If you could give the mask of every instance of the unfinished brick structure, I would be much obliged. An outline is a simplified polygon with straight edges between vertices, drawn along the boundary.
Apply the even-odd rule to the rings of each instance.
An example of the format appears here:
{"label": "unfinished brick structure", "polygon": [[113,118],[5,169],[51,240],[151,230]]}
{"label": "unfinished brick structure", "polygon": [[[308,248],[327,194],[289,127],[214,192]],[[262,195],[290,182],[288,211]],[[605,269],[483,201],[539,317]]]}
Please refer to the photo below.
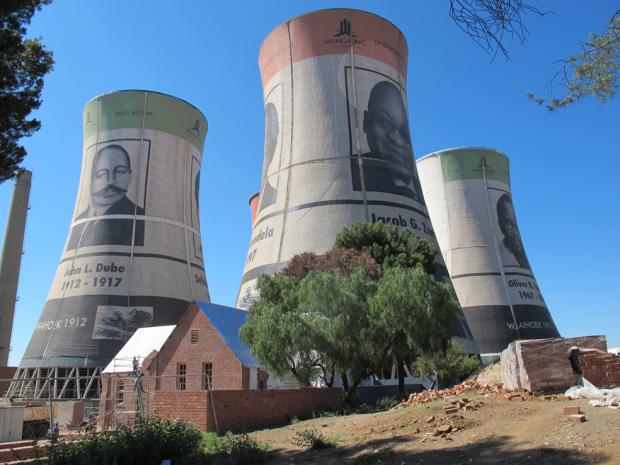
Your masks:
{"label": "unfinished brick structure", "polygon": [[580,349],[577,356],[579,364],[583,377],[599,388],[611,388],[620,386],[620,357],[612,354],[594,349]]}

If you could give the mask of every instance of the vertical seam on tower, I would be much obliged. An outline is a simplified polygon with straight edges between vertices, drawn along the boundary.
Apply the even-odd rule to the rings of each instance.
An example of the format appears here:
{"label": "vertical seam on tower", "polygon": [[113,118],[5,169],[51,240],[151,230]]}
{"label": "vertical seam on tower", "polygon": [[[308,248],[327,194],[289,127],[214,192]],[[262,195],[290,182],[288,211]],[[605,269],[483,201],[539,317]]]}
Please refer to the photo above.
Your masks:
{"label": "vertical seam on tower", "polygon": [[[445,263],[448,272],[448,276],[450,280],[450,284],[456,293],[456,289],[451,276],[452,250],[452,236],[450,214],[450,209],[448,208],[448,204],[446,186],[443,169],[443,163],[441,155],[436,158],[438,158],[442,182],[443,200],[445,207],[448,239],[447,258],[449,263]],[[458,302],[460,311],[458,320],[465,335],[464,339],[471,340],[475,343],[476,342],[469,326],[460,301]],[[439,248],[439,257],[443,255],[436,236],[435,234],[435,239]]]}
{"label": "vertical seam on tower", "polygon": [[277,263],[281,261],[284,234],[286,227],[286,223],[288,214],[288,210],[290,191],[292,172],[293,139],[294,135],[294,129],[293,125],[295,120],[294,116],[294,79],[293,64],[292,47],[290,27],[290,22],[287,22],[287,31],[289,46],[289,57],[290,63],[289,67],[290,71],[290,85],[291,93],[290,102],[291,106],[290,117],[291,118],[290,129],[289,157],[287,171],[287,183],[284,210],[280,240],[278,250]]}
{"label": "vertical seam on tower", "polygon": [[[368,223],[369,219],[367,197],[364,175],[363,164],[361,153],[360,135],[359,132],[358,116],[357,93],[355,75],[355,61],[353,49],[353,39],[350,38],[351,79],[352,86],[354,114],[355,130],[357,157],[360,181],[365,219]],[[349,11],[349,22],[352,18],[352,14]]]}
{"label": "vertical seam on tower", "polygon": [[[190,287],[190,291],[192,296],[192,300],[195,300],[196,295],[194,291],[194,283],[192,279],[190,262],[188,237],[187,222],[187,200],[186,189],[188,188],[189,184],[187,180],[188,170],[191,169],[191,160],[188,166],[189,156],[189,149],[190,145],[189,140],[189,132],[187,132],[185,137],[186,149],[184,162],[183,205],[183,231],[185,247],[185,252],[186,262]],[[190,196],[191,194],[191,187],[190,189]]]}
{"label": "vertical seam on tower", "polygon": [[[127,310],[129,310],[131,297],[131,291],[133,274],[134,256],[135,241],[136,217],[138,205],[138,198],[136,198],[134,209],[134,213],[130,251],[129,276],[127,288]],[[145,122],[147,111],[147,91],[144,94],[142,123],[140,134],[140,149],[138,163],[139,161],[138,170],[137,183],[138,189],[140,186],[140,175],[142,164],[144,141],[144,136]],[[127,336],[127,324],[125,327],[125,336]],[[146,231],[146,219],[143,221],[145,222],[144,226]],[[146,197],[145,199],[144,205],[146,208]]]}
{"label": "vertical seam on tower", "polygon": [[[449,275],[452,268],[452,236],[450,214],[450,210],[448,206],[447,194],[446,187],[446,182],[443,171],[443,166],[442,157],[438,156],[439,165],[441,172],[442,179],[443,201],[446,211],[446,218],[448,238],[447,259],[446,265],[448,268]],[[440,249],[440,254],[442,253]]]}
{"label": "vertical seam on tower", "polygon": [[492,218],[490,206],[490,200],[488,194],[488,192],[485,163],[486,164],[485,152],[481,150],[482,154],[482,159],[481,161],[485,196],[487,209],[487,215],[492,233],[492,239],[493,241],[496,259],[498,264],[502,280],[502,286],[504,289],[507,300],[515,326],[518,338],[521,338],[520,334],[509,291],[506,282],[506,276],[504,270],[503,264],[501,260],[497,238],[497,232]]}

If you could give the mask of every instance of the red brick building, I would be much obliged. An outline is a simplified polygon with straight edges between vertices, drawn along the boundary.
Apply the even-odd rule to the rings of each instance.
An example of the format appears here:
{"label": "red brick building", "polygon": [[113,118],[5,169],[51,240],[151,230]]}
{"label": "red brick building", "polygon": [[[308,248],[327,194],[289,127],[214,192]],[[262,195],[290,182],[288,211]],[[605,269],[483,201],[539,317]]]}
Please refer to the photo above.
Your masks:
{"label": "red brick building", "polygon": [[252,356],[248,347],[240,340],[239,329],[244,323],[248,312],[233,308],[200,302],[192,304],[185,313],[157,354],[146,359],[147,365],[142,368],[146,376],[159,378],[159,383],[155,388],[162,390],[183,390],[192,391],[221,390],[260,389],[266,387],[267,375]]}
{"label": "red brick building", "polygon": [[[161,417],[175,417],[189,420],[202,430],[219,431],[234,430],[279,423],[319,409],[336,408],[341,404],[341,391],[329,389],[277,390],[259,392],[267,387],[268,373],[261,368],[239,336],[239,329],[244,323],[248,312],[233,308],[199,302],[191,304],[176,326],[144,328],[137,330],[102,373],[102,394],[100,414],[105,426],[133,421],[138,411]],[[132,373],[134,358],[141,376],[141,408],[135,388],[135,377]],[[259,403],[264,409],[258,408]]]}

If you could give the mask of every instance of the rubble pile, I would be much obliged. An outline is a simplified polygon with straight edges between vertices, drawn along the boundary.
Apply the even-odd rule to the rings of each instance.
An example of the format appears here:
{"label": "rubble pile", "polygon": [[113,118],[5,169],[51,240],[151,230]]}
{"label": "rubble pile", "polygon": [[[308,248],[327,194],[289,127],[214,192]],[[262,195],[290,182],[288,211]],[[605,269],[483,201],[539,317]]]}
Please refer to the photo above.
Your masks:
{"label": "rubble pile", "polygon": [[[422,405],[440,399],[464,395],[469,392],[488,393],[499,393],[503,392],[503,386],[501,383],[494,385],[483,384],[473,380],[467,380],[462,383],[446,389],[438,390],[425,391],[417,393],[411,394],[408,399],[397,405],[394,409],[399,409],[414,405]],[[470,403],[466,398],[452,402],[448,405],[457,406],[457,411],[461,409],[465,410],[477,408],[483,403],[479,402]],[[470,407],[466,408],[469,403]]]}

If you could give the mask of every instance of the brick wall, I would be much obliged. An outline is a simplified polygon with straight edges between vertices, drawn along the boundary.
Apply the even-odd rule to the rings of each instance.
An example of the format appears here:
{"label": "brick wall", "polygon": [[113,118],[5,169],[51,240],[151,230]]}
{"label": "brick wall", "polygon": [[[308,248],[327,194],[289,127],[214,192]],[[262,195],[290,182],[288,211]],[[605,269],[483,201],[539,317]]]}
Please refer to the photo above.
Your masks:
{"label": "brick wall", "polygon": [[583,377],[596,386],[602,388],[608,388],[620,386],[620,357],[616,356],[612,354],[596,350],[581,350],[578,356],[579,366],[582,372]]}
{"label": "brick wall", "polygon": [[208,426],[208,397],[209,393],[206,391],[156,391],[153,397],[153,415],[161,419],[172,418],[177,418],[191,423],[203,431],[209,431]]}
{"label": "brick wall", "polygon": [[153,403],[155,416],[162,418],[178,418],[191,422],[203,431],[233,432],[248,431],[267,426],[284,424],[295,418],[309,417],[314,410],[338,409],[342,404],[342,391],[338,389],[326,389],[306,388],[304,389],[272,390],[217,390],[209,392],[172,391],[156,391]]}

